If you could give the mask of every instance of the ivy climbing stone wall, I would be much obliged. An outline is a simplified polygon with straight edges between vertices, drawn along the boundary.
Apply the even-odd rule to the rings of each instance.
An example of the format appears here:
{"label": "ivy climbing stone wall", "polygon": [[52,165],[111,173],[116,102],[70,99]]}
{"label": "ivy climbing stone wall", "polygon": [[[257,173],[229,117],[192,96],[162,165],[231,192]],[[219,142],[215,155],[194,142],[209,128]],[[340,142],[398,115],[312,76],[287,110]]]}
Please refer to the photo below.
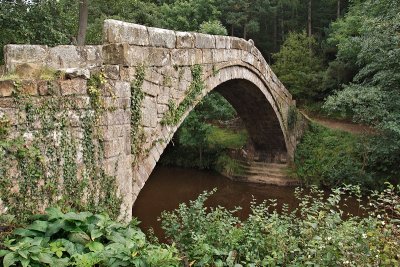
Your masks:
{"label": "ivy climbing stone wall", "polygon": [[[122,215],[130,219],[132,205],[173,135],[186,116],[203,97],[212,90],[218,90],[234,107],[242,118],[257,149],[271,161],[291,161],[298,140],[302,134],[305,124],[301,117],[294,119],[292,111],[295,104],[290,95],[272,71],[253,43],[239,38],[173,31],[148,27],[107,19],[104,24],[104,44],[100,46],[61,46],[55,47],[24,45],[9,45],[5,47],[6,68],[8,75],[0,83],[0,116],[7,142],[17,140],[23,147],[34,148],[33,162],[23,163],[18,151],[4,144],[3,155],[12,164],[0,167],[6,178],[1,180],[2,188],[10,188],[17,192],[31,180],[35,186],[26,185],[29,189],[24,201],[32,195],[52,193],[43,197],[35,196],[41,207],[55,203],[66,203],[66,207],[106,210],[116,213],[116,207],[122,207]],[[43,170],[32,177],[26,178],[22,169],[27,164],[39,164]],[[15,209],[21,208],[12,203],[18,199],[1,195],[5,204]],[[47,101],[51,101],[52,114],[47,111]],[[49,120],[55,125],[47,127]]]}

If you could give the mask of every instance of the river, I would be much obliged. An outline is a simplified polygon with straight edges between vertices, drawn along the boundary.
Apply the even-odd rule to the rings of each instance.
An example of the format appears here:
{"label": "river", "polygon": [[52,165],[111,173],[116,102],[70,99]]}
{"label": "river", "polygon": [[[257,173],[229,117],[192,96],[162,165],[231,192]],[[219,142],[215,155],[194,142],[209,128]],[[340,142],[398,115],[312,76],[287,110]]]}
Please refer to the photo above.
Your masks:
{"label": "river", "polygon": [[137,217],[141,222],[140,227],[146,232],[151,226],[159,238],[163,236],[160,224],[157,220],[162,211],[166,210],[170,211],[176,209],[180,203],[195,199],[205,190],[211,190],[217,187],[217,191],[206,203],[207,206],[223,206],[230,209],[239,206],[243,208],[237,214],[243,219],[248,216],[250,209],[250,203],[254,197],[259,202],[266,199],[277,199],[279,207],[285,202],[291,207],[297,206],[297,202],[294,196],[295,187],[284,187],[256,184],[231,181],[227,178],[215,172],[169,167],[157,166],[140,193],[134,205],[133,212],[133,216]]}

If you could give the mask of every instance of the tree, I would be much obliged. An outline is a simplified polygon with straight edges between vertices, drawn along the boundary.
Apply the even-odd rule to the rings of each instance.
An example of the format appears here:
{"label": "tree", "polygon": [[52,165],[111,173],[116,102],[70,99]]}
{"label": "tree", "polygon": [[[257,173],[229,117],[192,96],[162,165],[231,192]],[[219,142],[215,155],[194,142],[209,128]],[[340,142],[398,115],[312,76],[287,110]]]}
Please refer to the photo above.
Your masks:
{"label": "tree", "polygon": [[87,30],[88,22],[88,14],[89,4],[89,0],[80,0],[79,7],[79,29],[77,39],[77,44],[80,45],[84,45],[85,43],[86,34]]}
{"label": "tree", "polygon": [[228,34],[226,29],[222,24],[220,21],[216,20],[212,21],[203,22],[200,26],[200,27],[199,31],[203,33],[209,34],[220,35],[226,35]]}
{"label": "tree", "polygon": [[313,51],[309,49],[310,45],[313,49],[316,45],[316,41],[314,37],[308,37],[305,31],[298,33],[290,32],[279,52],[272,55],[276,62],[272,67],[279,78],[293,95],[295,99],[302,101],[313,100],[318,96],[320,88],[322,67],[321,60],[315,55]]}
{"label": "tree", "polygon": [[328,98],[324,107],[330,111],[339,111],[352,117],[354,121],[367,124],[376,128],[379,134],[373,137],[370,146],[370,166],[384,173],[390,173],[394,176],[400,174],[399,160],[400,156],[400,60],[400,51],[399,44],[400,40],[398,24],[400,17],[400,3],[396,0],[385,0],[379,1],[367,0],[363,2],[354,2],[346,16],[335,25],[335,30],[330,37],[337,41],[339,49],[338,54],[338,60],[356,65],[359,69],[352,83],[345,85],[343,90]]}

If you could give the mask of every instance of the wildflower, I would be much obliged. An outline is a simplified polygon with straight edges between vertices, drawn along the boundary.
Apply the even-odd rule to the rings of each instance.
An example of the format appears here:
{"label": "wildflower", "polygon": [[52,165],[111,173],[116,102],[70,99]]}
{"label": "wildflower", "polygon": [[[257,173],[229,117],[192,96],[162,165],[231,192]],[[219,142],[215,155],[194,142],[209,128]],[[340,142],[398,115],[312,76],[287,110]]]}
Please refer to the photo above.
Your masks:
{"label": "wildflower", "polygon": [[362,238],[366,239],[367,238],[367,234],[363,233],[362,236]]}

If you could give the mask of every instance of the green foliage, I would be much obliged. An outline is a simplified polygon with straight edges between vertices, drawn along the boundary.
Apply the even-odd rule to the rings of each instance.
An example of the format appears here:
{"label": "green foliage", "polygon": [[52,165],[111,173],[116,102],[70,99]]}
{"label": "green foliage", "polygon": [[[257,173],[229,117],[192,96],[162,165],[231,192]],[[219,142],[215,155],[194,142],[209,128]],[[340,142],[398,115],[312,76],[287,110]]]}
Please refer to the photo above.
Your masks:
{"label": "green foliage", "polygon": [[234,132],[228,129],[224,129],[219,127],[213,126],[212,126],[208,134],[207,139],[208,143],[211,148],[234,149],[239,149],[244,147],[247,142],[248,138],[248,133],[244,130],[242,130],[238,132]]}
{"label": "green foliage", "polygon": [[[193,266],[358,266],[398,266],[398,252],[400,248],[398,222],[400,211],[399,207],[400,187],[389,186],[384,192],[371,194],[369,216],[362,218],[349,214],[346,219],[342,219],[344,212],[339,207],[339,202],[347,202],[342,194],[352,194],[361,201],[358,187],[348,186],[341,189],[336,189],[328,196],[314,187],[307,194],[302,190],[296,189],[296,196],[299,202],[299,207],[292,212],[288,212],[288,206],[284,207],[282,212],[278,212],[276,200],[265,201],[260,204],[252,203],[250,217],[242,222],[235,214],[236,210],[230,211],[222,207],[212,208],[205,207],[205,201],[212,193],[203,193],[198,199],[187,204],[182,204],[175,211],[162,213],[162,226],[167,236],[187,258],[187,262],[192,262]],[[384,205],[388,205],[389,209],[380,209]],[[367,210],[364,206],[360,205],[360,210]]]}
{"label": "green foliage", "polygon": [[331,130],[311,123],[309,131],[306,132],[297,148],[295,158],[297,176],[307,185],[318,185],[330,188],[345,183],[355,183],[360,184],[364,187],[371,187],[379,183],[383,184],[382,181],[373,180],[371,174],[368,173],[366,169],[365,141],[360,137],[343,132]]}
{"label": "green foliage", "polygon": [[218,1],[212,0],[177,0],[170,3],[163,3],[159,8],[161,19],[160,18],[161,23],[160,26],[167,28],[176,30],[191,31],[195,31],[199,30],[200,26],[203,22],[218,20],[221,13],[221,11],[217,9],[216,2]]}
{"label": "green foliage", "polygon": [[[104,149],[102,133],[98,127],[99,117],[105,110],[102,103],[103,79],[95,74],[88,83],[89,106],[84,109],[77,107],[74,99],[59,95],[56,81],[47,81],[47,88],[50,95],[39,101],[35,98],[21,93],[17,82],[12,100],[17,109],[18,124],[11,126],[6,117],[1,118],[0,161],[0,191],[2,200],[8,209],[8,213],[16,216],[19,222],[24,222],[33,214],[50,205],[60,205],[66,210],[88,210],[101,212],[106,211],[115,217],[119,215],[121,199],[117,194],[115,177],[106,175],[102,162],[104,158]],[[78,139],[71,123],[71,115],[77,116],[80,120],[78,126],[82,131],[82,137]],[[78,169],[78,146],[81,147],[83,165]]]}
{"label": "green foliage", "polygon": [[183,116],[191,106],[193,106],[198,97],[202,92],[204,88],[204,82],[202,79],[202,65],[195,65],[191,68],[192,76],[192,81],[188,89],[184,100],[180,103],[178,107],[175,107],[175,104],[172,102],[169,103],[169,109],[162,119],[161,123],[167,125],[177,125],[181,120]]}
{"label": "green foliage", "polygon": [[325,108],[332,112],[339,112],[352,117],[354,121],[370,125],[378,129],[379,134],[372,142],[370,148],[370,160],[369,164],[379,171],[385,172],[393,177],[397,176],[400,172],[398,161],[400,148],[400,118],[398,108],[400,104],[400,64],[397,59],[400,55],[398,30],[400,15],[400,3],[394,0],[374,1],[369,0],[362,2],[354,2],[345,18],[334,25],[334,29],[331,37],[338,45],[338,60],[357,66],[358,69],[352,83],[345,85],[343,89],[327,99]]}
{"label": "green foliage", "polygon": [[[70,38],[75,35],[77,30],[78,12],[78,3],[66,0],[55,1],[47,0],[41,1],[0,1],[0,23],[2,29],[0,32],[0,48],[9,43],[18,44],[39,44],[54,45],[70,43]],[[3,61],[3,54],[0,52],[0,65]]]}
{"label": "green foliage", "polygon": [[141,127],[142,114],[141,113],[142,103],[144,98],[144,94],[142,88],[145,76],[145,66],[141,66],[136,69],[135,80],[131,84],[131,152],[134,158],[133,160],[133,164],[137,163],[141,153],[140,149],[142,144],[143,136],[143,130]]}
{"label": "green foliage", "polygon": [[298,33],[291,32],[288,36],[281,48],[279,52],[273,55],[275,62],[273,68],[279,78],[285,85],[294,97],[299,100],[312,100],[318,97],[320,93],[320,86],[322,75],[321,71],[322,71],[321,59],[317,57],[313,51],[316,45],[316,41],[314,37],[307,37],[306,32]]}
{"label": "green foliage", "polygon": [[65,214],[56,208],[49,208],[44,215],[38,216],[36,220],[26,227],[15,230],[12,238],[5,240],[1,245],[6,249],[0,250],[0,258],[4,267],[15,266],[79,266],[83,267],[104,266],[177,266],[181,264],[176,248],[171,246],[149,243],[144,235],[134,222],[128,225],[112,221],[107,214],[93,214],[88,212],[76,213],[70,212]]}
{"label": "green foliage", "polygon": [[228,154],[224,153],[219,153],[219,155],[215,163],[215,170],[222,174],[225,174],[229,176],[239,175],[243,175],[244,173],[244,169],[242,164],[238,161],[230,157]]}
{"label": "green foliage", "polygon": [[212,21],[203,22],[200,26],[199,32],[203,33],[217,35],[228,35],[226,28],[224,27],[220,21],[216,20]]}

